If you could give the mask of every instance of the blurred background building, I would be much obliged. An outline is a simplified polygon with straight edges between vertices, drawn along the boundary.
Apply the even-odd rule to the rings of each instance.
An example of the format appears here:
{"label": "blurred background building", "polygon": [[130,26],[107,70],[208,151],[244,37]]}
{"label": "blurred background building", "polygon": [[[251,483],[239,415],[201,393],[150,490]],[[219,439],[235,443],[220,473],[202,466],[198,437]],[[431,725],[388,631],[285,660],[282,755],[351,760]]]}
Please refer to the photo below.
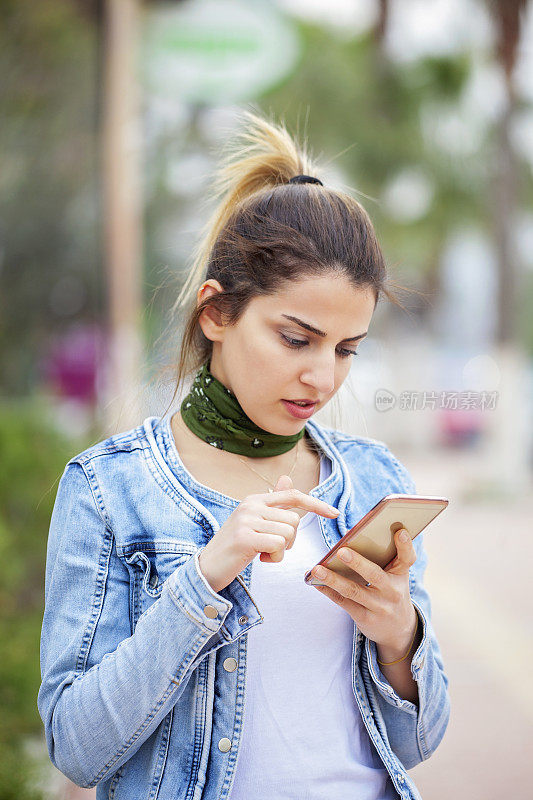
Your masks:
{"label": "blurred background building", "polygon": [[452,718],[447,736],[433,758],[413,771],[424,797],[490,800],[508,792],[516,799],[530,796],[526,753],[532,744],[533,693],[523,681],[533,650],[527,563],[531,555],[533,440],[533,4],[524,0],[157,0],[0,0],[1,121],[0,132],[0,550],[7,565],[0,586],[0,630],[7,654],[0,665],[0,695],[6,711],[0,723],[0,799],[73,797],[76,790],[48,763],[35,702],[39,682],[38,651],[46,538],[57,482],[67,459],[87,445],[163,412],[171,398],[181,330],[169,311],[186,277],[194,245],[211,209],[205,198],[220,147],[236,129],[238,111],[250,105],[304,136],[323,165],[323,182],[353,192],[371,215],[394,280],[418,291],[401,295],[405,309],[382,302],[340,395],[316,418],[349,432],[384,440],[412,471],[419,493],[448,495],[451,506],[428,533],[428,586],[451,685]]}

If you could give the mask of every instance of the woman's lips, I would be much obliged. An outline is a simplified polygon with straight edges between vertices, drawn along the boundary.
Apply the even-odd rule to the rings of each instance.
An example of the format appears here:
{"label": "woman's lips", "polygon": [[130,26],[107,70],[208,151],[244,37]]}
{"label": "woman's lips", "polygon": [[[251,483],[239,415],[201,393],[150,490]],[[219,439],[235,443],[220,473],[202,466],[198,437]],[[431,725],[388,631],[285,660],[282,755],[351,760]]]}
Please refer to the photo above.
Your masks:
{"label": "woman's lips", "polygon": [[310,417],[314,413],[317,403],[313,403],[312,405],[304,406],[300,406],[297,404],[287,400],[281,400],[291,415],[296,418],[301,419],[306,419]]}

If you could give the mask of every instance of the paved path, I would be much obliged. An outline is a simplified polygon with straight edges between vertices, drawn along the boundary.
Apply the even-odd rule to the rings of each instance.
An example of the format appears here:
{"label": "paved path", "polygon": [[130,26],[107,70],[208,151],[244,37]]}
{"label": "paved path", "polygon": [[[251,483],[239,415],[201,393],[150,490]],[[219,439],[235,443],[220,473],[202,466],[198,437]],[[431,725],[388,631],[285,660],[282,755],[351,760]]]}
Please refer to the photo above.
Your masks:
{"label": "paved path", "polygon": [[500,497],[496,491],[482,499],[483,481],[478,478],[484,469],[474,456],[458,457],[448,453],[428,464],[405,461],[411,468],[420,493],[444,493],[453,501],[425,537],[429,560],[426,583],[432,598],[434,623],[449,678],[452,710],[449,728],[443,741],[431,759],[415,768],[412,773],[423,797],[429,800],[499,800],[503,797],[524,800],[532,798],[530,761],[533,750],[533,685],[530,678],[533,662],[532,609],[530,578],[533,559],[533,490],[521,499]]}

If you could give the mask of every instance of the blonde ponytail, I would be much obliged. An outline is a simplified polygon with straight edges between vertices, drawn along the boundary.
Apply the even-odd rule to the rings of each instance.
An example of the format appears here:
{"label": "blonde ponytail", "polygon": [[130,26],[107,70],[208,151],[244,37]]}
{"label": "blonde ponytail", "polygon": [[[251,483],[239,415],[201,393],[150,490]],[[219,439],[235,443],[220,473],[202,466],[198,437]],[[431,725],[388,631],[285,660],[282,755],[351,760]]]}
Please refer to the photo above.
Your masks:
{"label": "blonde ponytail", "polygon": [[274,124],[248,110],[240,114],[243,126],[233,139],[227,140],[208,197],[219,204],[215,211],[204,227],[199,243],[193,252],[192,268],[171,311],[175,313],[191,302],[204,278],[208,262],[217,238],[242,202],[258,191],[286,183],[295,175],[305,173],[313,174],[314,169],[307,152],[307,145],[297,146],[283,124]]}

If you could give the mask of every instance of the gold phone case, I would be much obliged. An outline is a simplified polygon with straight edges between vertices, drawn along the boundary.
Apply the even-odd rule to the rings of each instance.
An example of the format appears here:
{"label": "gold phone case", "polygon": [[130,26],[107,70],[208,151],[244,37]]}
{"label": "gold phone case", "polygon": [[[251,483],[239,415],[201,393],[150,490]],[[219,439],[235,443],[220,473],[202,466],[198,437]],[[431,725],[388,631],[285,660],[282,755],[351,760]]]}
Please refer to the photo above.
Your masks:
{"label": "gold phone case", "polygon": [[[342,561],[336,554],[341,547],[348,547],[384,568],[394,559],[397,553],[393,534],[403,526],[413,539],[448,505],[449,500],[442,497],[399,494],[390,494],[381,499],[316,565],[323,565],[341,575],[349,578],[362,585],[367,585],[367,581]],[[324,585],[311,574],[313,567],[304,575],[304,581],[311,585]]]}

